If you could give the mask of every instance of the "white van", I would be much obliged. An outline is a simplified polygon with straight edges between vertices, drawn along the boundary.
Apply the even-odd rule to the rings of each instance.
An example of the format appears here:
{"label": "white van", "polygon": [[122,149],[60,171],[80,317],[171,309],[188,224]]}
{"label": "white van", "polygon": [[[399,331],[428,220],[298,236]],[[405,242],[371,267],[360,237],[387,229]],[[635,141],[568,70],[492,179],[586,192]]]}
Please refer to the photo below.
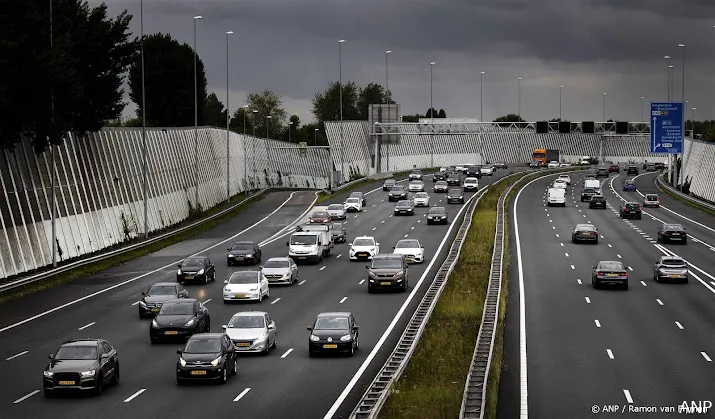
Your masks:
{"label": "white van", "polygon": [[315,223],[313,224],[307,223],[300,226],[296,231],[309,232],[315,232],[321,234],[320,238],[324,248],[324,255],[330,255],[331,250],[334,246],[333,238],[332,223],[321,224]]}
{"label": "white van", "polygon": [[596,179],[586,179],[584,182],[584,188],[589,188],[600,189],[600,181]]}
{"label": "white van", "polygon": [[316,263],[320,263],[325,255],[326,244],[322,240],[323,232],[297,232],[291,235],[287,244],[289,248],[289,257],[297,262],[306,261],[304,262],[310,261]]}
{"label": "white van", "polygon": [[547,195],[547,206],[557,205],[566,206],[566,193],[565,189],[557,188],[549,188]]}

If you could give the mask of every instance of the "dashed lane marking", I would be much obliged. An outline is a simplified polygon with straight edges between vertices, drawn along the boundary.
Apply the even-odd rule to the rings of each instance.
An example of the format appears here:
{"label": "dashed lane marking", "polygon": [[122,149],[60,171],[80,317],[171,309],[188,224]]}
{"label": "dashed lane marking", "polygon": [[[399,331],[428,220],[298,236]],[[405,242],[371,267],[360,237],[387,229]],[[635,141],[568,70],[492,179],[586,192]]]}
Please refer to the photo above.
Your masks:
{"label": "dashed lane marking", "polygon": [[589,297],[585,297],[585,299],[586,303],[590,304],[591,302],[590,298]]}
{"label": "dashed lane marking", "polygon": [[684,330],[684,328],[680,322],[676,321],[675,322],[676,326],[681,330]]}
{"label": "dashed lane marking", "polygon": [[323,266],[319,269],[321,271],[325,269],[327,267],[325,265]]}
{"label": "dashed lane marking", "polygon": [[582,283],[583,282],[579,279],[577,279],[577,282],[580,286]]}
{"label": "dashed lane marking", "polygon": [[344,297],[338,302],[341,304],[345,302],[348,298],[349,297]]}
{"label": "dashed lane marking", "polygon": [[625,389],[623,389],[623,392],[625,396],[627,401],[629,404],[633,404],[633,399],[629,390]]}
{"label": "dashed lane marking", "polygon": [[641,279],[640,283],[645,287],[647,287],[647,284],[643,281]]}
{"label": "dashed lane marking", "polygon": [[341,254],[339,254],[335,257],[338,258],[339,258],[343,255]]}
{"label": "dashed lane marking", "polygon": [[9,361],[24,355],[28,353],[29,351],[26,350],[19,353],[11,356],[5,359],[7,361]]}
{"label": "dashed lane marking", "polygon": [[146,389],[144,388],[142,388],[124,400],[124,403],[126,403],[130,402],[137,397],[146,391]]}
{"label": "dashed lane marking", "polygon": [[237,396],[232,400],[235,402],[239,401],[242,398],[252,389],[250,388],[246,388]]}
{"label": "dashed lane marking", "polygon": [[307,280],[303,280],[297,284],[300,286],[303,285],[306,281]]}
{"label": "dashed lane marking", "polygon": [[617,254],[617,257],[620,259],[623,257],[619,254]]}
{"label": "dashed lane marking", "polygon": [[35,390],[26,395],[14,401],[13,400],[13,404],[17,404],[31,397],[40,392],[40,390]]}
{"label": "dashed lane marking", "polygon": [[570,265],[572,270],[575,270],[575,266],[574,265]]}
{"label": "dashed lane marking", "polygon": [[611,349],[607,349],[607,354],[610,359],[614,359],[614,357],[613,353]]}
{"label": "dashed lane marking", "polygon": [[287,357],[292,351],[293,353],[294,348],[291,348],[287,350],[281,357],[282,359]]}
{"label": "dashed lane marking", "polygon": [[277,298],[270,303],[271,305],[275,304],[282,299],[280,298],[282,297],[279,297]]}
{"label": "dashed lane marking", "polygon": [[359,282],[359,285],[365,284],[363,283],[367,280],[363,279]]}
{"label": "dashed lane marking", "polygon": [[662,306],[665,304],[659,299],[656,299],[657,303]]}
{"label": "dashed lane marking", "polygon": [[569,254],[567,253],[564,254],[566,255],[564,256],[569,257]]}
{"label": "dashed lane marking", "polygon": [[595,324],[597,328],[601,328],[601,325],[599,320],[594,320],[595,322]]}
{"label": "dashed lane marking", "polygon": [[702,351],[700,352],[703,357],[708,362],[712,362],[712,360],[708,355],[706,352]]}
{"label": "dashed lane marking", "polygon": [[96,324],[96,322],[92,322],[90,323],[85,325],[77,329],[79,330],[80,330],[80,331],[88,328],[95,324]]}

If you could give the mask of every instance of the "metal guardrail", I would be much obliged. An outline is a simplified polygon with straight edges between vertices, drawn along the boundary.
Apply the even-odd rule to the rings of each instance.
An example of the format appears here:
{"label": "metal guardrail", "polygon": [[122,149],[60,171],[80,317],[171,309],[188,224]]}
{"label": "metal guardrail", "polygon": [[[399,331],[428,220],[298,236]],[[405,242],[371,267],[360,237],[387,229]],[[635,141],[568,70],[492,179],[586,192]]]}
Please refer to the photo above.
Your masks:
{"label": "metal guardrail", "polygon": [[696,205],[698,205],[713,211],[715,211],[715,205],[706,202],[683,193],[674,188],[665,181],[662,174],[655,177],[654,183],[661,191],[665,189],[668,192],[673,194]]}

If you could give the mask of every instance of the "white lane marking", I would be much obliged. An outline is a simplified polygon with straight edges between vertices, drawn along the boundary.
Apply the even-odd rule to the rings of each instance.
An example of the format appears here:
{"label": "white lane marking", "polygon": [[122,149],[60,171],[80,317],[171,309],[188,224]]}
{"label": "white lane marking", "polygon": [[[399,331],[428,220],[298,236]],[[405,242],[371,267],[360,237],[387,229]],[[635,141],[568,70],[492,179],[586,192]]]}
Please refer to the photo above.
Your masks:
{"label": "white lane marking", "polygon": [[375,231],[376,229],[376,227],[374,227],[373,226],[372,231]]}
{"label": "white lane marking", "polygon": [[130,305],[134,306],[138,305],[140,302],[141,301],[137,301],[133,303]]}
{"label": "white lane marking", "polygon": [[710,282],[714,287],[715,285],[715,281],[710,281]]}
{"label": "white lane marking", "polygon": [[297,284],[300,285],[298,286],[303,285],[306,281],[306,280],[303,280]]}
{"label": "white lane marking", "polygon": [[[111,286],[82,297],[45,311],[0,329],[0,333],[2,333],[19,326],[43,317],[96,296],[118,288],[161,271],[170,267],[174,267],[184,259],[178,260],[153,270]],[[233,240],[237,237],[254,228],[262,223],[281,209],[290,201],[296,192],[292,192],[285,201],[270,213],[260,220],[245,229],[226,239],[201,250],[187,257],[199,255]],[[318,199],[316,194],[316,197],[310,206],[309,210]]]}
{"label": "white lane marking", "polygon": [[382,199],[381,202],[384,202],[386,200]]}
{"label": "white lane marking", "polygon": [[590,304],[591,302],[590,298],[589,297],[585,297],[585,299],[586,303]]}
{"label": "white lane marking", "polygon": [[411,230],[414,230],[415,229],[414,225],[412,228],[411,226]]}
{"label": "white lane marking", "polygon": [[239,401],[239,400],[247,394],[251,389],[252,388],[246,388],[235,398],[232,400],[235,402]]}
{"label": "white lane marking", "polygon": [[204,302],[203,300],[203,304],[207,304],[213,300],[209,298],[210,299],[206,299]]}
{"label": "white lane marking", "polygon": [[417,222],[418,223],[420,223],[422,221],[418,219]]}
{"label": "white lane marking", "polygon": [[361,285],[367,280],[364,279],[360,281],[359,284],[360,285]]}
{"label": "white lane marking", "polygon": [[372,207],[376,207],[376,204],[373,204]]}
{"label": "white lane marking", "polygon": [[144,388],[142,388],[126,399],[125,398],[124,403],[127,403],[132,401],[132,400],[140,395],[146,391],[146,389]]}
{"label": "white lane marking", "polygon": [[553,223],[553,220],[549,219],[549,222]]}
{"label": "white lane marking", "polygon": [[287,357],[292,351],[293,353],[294,348],[291,348],[287,350],[281,357],[282,359]]}
{"label": "white lane marking", "polygon": [[569,257],[569,254],[567,253],[564,254],[566,255],[564,256]]}
{"label": "white lane marking", "polygon": [[580,209],[577,211],[582,212],[582,210]]}
{"label": "white lane marking", "polygon": [[586,216],[587,215],[583,214],[583,217],[586,218]]}
{"label": "white lane marking", "polygon": [[681,330],[684,330],[684,328],[680,322],[676,321],[675,322],[676,326]]}
{"label": "white lane marking", "polygon": [[617,254],[617,257],[620,259],[623,257],[619,254]]}
{"label": "white lane marking", "polygon": [[557,233],[556,236],[558,238],[561,236]]}
{"label": "white lane marking", "polygon": [[384,224],[385,222],[385,220],[383,220],[382,219],[381,224]]}
{"label": "white lane marking", "polygon": [[664,305],[662,301],[660,299],[656,299],[657,303],[662,306]]}
{"label": "white lane marking", "polygon": [[275,304],[282,299],[280,298],[282,297],[279,297],[277,298],[270,303],[271,305]]}
{"label": "white lane marking", "polygon": [[555,230],[556,229],[555,226],[551,226],[553,227],[551,228]]}
{"label": "white lane marking", "polygon": [[95,324],[96,324],[96,322],[92,322],[90,323],[85,325],[77,329],[79,330],[83,330],[90,327]]}
{"label": "white lane marking", "polygon": [[629,390],[625,389],[623,389],[623,392],[625,396],[627,401],[629,404],[633,404],[633,399]]}
{"label": "white lane marking", "polygon": [[358,217],[357,213],[355,216],[354,214],[354,218],[357,218]]}
{"label": "white lane marking", "polygon": [[640,282],[643,286],[647,286],[647,284],[643,281],[641,280]]}
{"label": "white lane marking", "polygon": [[575,266],[574,265],[570,265],[572,270],[575,270]]}
{"label": "white lane marking", "polygon": [[549,217],[550,217],[550,214],[547,213],[546,216]]}
{"label": "white lane marking", "polygon": [[408,234],[405,234],[404,236],[405,238],[408,237]]}
{"label": "white lane marking", "polygon": [[630,266],[626,267],[631,271],[633,271],[633,268]]}
{"label": "white lane marking", "polygon": [[24,351],[14,355],[7,358],[6,357],[6,361],[8,361],[19,357],[28,353],[29,351],[25,350],[27,351]]}
{"label": "white lane marking", "polygon": [[327,267],[325,265],[323,266],[319,269],[321,271],[325,269]]}
{"label": "white lane marking", "polygon": [[339,258],[343,255],[341,254],[339,254],[335,257],[338,258]]}
{"label": "white lane marking", "polygon": [[614,359],[614,357],[613,353],[611,349],[607,349],[606,351],[607,351],[608,356],[610,359]]}
{"label": "white lane marking", "polygon": [[579,279],[577,279],[578,284],[581,285],[582,283],[583,282]]}
{"label": "white lane marking", "polygon": [[341,304],[345,302],[348,298],[349,297],[344,297],[338,302]]}
{"label": "white lane marking", "polygon": [[564,247],[564,243],[560,243],[561,246]]}
{"label": "white lane marking", "polygon": [[595,324],[597,328],[601,328],[601,325],[599,320],[595,320]]}
{"label": "white lane marking", "polygon": [[601,240],[602,239],[604,239],[606,238],[602,235],[600,235]]}
{"label": "white lane marking", "polygon": [[40,392],[40,390],[34,390],[34,391],[14,401],[13,400],[13,404],[17,404],[31,397]]}
{"label": "white lane marking", "polygon": [[703,357],[704,357],[707,362],[712,362],[712,360],[708,355],[706,352],[702,351],[700,352]]}
{"label": "white lane marking", "polygon": [[612,248],[612,246],[609,242],[608,247]]}
{"label": "white lane marking", "polygon": [[393,217],[392,213],[391,216],[390,214],[388,218],[392,218]]}

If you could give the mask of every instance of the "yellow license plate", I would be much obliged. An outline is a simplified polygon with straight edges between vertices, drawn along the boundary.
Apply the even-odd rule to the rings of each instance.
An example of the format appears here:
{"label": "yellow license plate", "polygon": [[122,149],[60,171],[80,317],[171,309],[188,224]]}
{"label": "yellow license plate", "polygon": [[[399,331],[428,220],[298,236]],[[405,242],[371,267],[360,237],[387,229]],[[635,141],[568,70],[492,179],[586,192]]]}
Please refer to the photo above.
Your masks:
{"label": "yellow license plate", "polygon": [[75,385],[75,381],[59,381],[59,385]]}
{"label": "yellow license plate", "polygon": [[166,330],[165,335],[176,335],[179,333],[176,331],[167,331]]}
{"label": "yellow license plate", "polygon": [[192,279],[195,277],[193,276],[185,276],[185,279]]}
{"label": "yellow license plate", "polygon": [[415,260],[413,259],[415,258],[406,258],[406,261],[410,262]]}
{"label": "yellow license plate", "polygon": [[387,286],[391,285],[391,282],[380,282],[380,285]]}
{"label": "yellow license plate", "polygon": [[592,233],[586,232],[584,232],[583,235],[589,235]]}
{"label": "yellow license plate", "polygon": [[678,236],[681,234],[679,233],[672,233],[673,236]]}
{"label": "yellow license plate", "polygon": [[240,256],[235,258],[238,260],[242,260],[245,258],[241,256]]}
{"label": "yellow license plate", "polygon": [[611,273],[606,275],[609,277],[616,277],[619,275],[617,274]]}
{"label": "yellow license plate", "polygon": [[672,277],[676,277],[676,278],[680,275],[676,274],[671,274],[668,276]]}
{"label": "yellow license plate", "polygon": [[241,347],[248,347],[251,345],[248,343],[238,343],[238,345],[236,346]]}
{"label": "yellow license plate", "polygon": [[329,349],[335,349],[337,348],[337,344],[326,344],[322,346],[324,347],[322,348]]}
{"label": "yellow license plate", "polygon": [[308,257],[303,256],[299,256],[298,259],[305,259]]}
{"label": "yellow license plate", "polygon": [[245,298],[245,294],[237,294],[236,293],[235,298]]}
{"label": "yellow license plate", "polygon": [[202,370],[193,370],[195,371],[191,371],[191,375],[206,375],[206,371]]}
{"label": "yellow license plate", "polygon": [[152,308],[151,311],[154,312],[158,312],[161,310],[158,308]]}

